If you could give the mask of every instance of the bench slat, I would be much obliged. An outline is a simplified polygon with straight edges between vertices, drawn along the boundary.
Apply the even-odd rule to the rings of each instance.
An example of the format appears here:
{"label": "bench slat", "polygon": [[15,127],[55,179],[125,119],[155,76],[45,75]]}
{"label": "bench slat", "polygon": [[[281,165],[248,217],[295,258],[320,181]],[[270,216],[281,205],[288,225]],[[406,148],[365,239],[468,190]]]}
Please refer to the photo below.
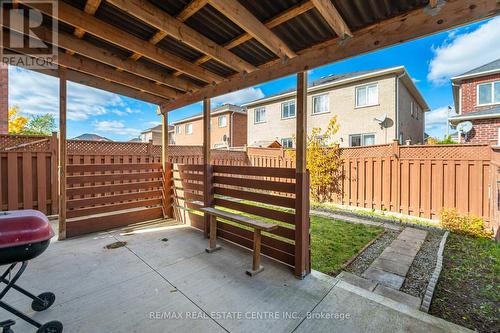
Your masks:
{"label": "bench slat", "polygon": [[276,229],[279,225],[260,221],[250,218],[232,213],[220,210],[210,207],[204,207],[199,209],[208,214],[218,217],[226,219],[251,227],[261,230],[268,231]]}

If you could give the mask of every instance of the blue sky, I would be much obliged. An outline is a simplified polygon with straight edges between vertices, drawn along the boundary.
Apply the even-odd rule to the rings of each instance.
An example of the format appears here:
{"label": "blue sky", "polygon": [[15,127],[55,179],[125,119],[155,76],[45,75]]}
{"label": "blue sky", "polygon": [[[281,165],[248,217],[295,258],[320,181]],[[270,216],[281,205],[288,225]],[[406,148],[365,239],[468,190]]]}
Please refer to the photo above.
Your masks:
{"label": "blue sky", "polygon": [[[311,71],[308,77],[312,80],[331,74],[404,65],[432,110],[426,116],[426,131],[433,136],[441,137],[445,134],[447,106],[453,106],[453,100],[449,78],[494,60],[500,58],[500,48],[497,43],[500,38],[500,18],[495,18],[399,45],[318,68]],[[119,141],[126,141],[138,135],[142,129],[148,128],[160,123],[160,118],[155,114],[157,106],[73,83],[68,83],[68,137],[74,137],[84,133],[95,133]],[[11,67],[9,71],[9,106],[17,105],[28,116],[38,114],[51,113],[57,116],[58,110],[58,80],[38,73]],[[269,95],[295,86],[295,76],[290,76],[213,99],[212,104],[217,105],[228,103],[238,104]],[[170,122],[201,112],[201,104],[197,103],[169,113]]]}

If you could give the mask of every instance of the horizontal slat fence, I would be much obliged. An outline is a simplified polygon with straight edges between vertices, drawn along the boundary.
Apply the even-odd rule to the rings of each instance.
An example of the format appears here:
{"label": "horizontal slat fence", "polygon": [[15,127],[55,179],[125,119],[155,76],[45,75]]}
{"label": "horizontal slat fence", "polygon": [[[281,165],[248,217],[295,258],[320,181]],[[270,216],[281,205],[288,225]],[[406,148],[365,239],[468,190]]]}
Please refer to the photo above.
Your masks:
{"label": "horizontal slat fence", "polygon": [[[295,169],[237,166],[213,165],[214,179],[215,206],[236,212],[249,214],[266,219],[279,225],[277,229],[269,232],[264,232],[262,238],[262,253],[293,267],[295,252],[295,216],[294,212],[295,204]],[[181,220],[201,230],[205,229],[204,224],[203,214],[196,210],[203,206],[203,165],[190,165],[174,164],[173,178],[174,204],[177,217]],[[251,229],[223,219],[217,219],[217,230],[218,236],[232,242],[251,249],[253,244],[253,233]]]}
{"label": "horizontal slat fence", "polygon": [[68,157],[66,174],[67,192],[67,219],[66,230],[68,237],[119,227],[163,217],[162,204],[162,170],[161,157],[153,151],[152,145],[107,142],[101,143],[69,141],[68,146]]}

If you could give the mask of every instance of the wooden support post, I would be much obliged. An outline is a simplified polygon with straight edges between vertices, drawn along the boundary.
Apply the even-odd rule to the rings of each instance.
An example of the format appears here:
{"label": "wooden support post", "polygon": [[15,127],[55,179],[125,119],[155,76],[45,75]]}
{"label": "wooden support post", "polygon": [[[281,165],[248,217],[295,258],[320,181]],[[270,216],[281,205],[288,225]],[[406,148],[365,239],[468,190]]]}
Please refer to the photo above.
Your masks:
{"label": "wooden support post", "polygon": [[[211,163],[211,156],[210,152],[211,148],[211,137],[210,132],[211,112],[210,99],[206,97],[203,101],[203,160],[204,166],[203,170],[204,200],[204,207],[214,207],[213,170]],[[220,249],[220,246],[216,245],[217,229],[217,218],[209,214],[205,213],[204,220],[204,229],[205,237],[209,237],[209,245],[205,252],[211,253]]]}
{"label": "wooden support post", "polygon": [[252,276],[254,276],[264,270],[264,267],[260,265],[261,261],[261,231],[260,229],[256,229],[254,230],[253,241],[253,253],[252,270],[248,270],[246,271],[247,275]]}
{"label": "wooden support post", "polygon": [[307,114],[307,71],[297,73],[297,97],[296,146],[296,185],[295,194],[296,198],[295,215],[295,276],[301,279],[310,273],[310,250],[309,221],[309,176],[307,171],[306,158]]}
{"label": "wooden support post", "polygon": [[50,144],[51,152],[51,215],[56,215],[60,211],[58,210],[59,204],[59,193],[58,170],[58,143],[57,132],[53,132],[51,138]]}
{"label": "wooden support post", "polygon": [[163,181],[163,198],[162,198],[164,218],[173,218],[172,199],[172,165],[169,161],[169,135],[168,116],[168,112],[164,111],[166,112],[162,112],[162,159]]}
{"label": "wooden support post", "polygon": [[60,68],[59,71],[60,82],[59,101],[60,108],[59,113],[59,159],[58,163],[59,177],[59,228],[58,237],[60,241],[66,238],[66,167],[67,161],[66,148],[66,129],[67,89],[66,75],[64,69]]}

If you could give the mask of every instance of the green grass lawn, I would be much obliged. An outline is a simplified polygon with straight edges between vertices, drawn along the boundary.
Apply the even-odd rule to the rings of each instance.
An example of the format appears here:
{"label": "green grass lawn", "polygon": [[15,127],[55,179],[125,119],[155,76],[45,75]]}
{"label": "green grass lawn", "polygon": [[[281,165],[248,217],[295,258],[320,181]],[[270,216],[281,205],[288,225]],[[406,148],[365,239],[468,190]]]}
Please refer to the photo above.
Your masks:
{"label": "green grass lawn", "polygon": [[[344,263],[357,253],[369,242],[381,233],[384,229],[381,227],[371,226],[360,224],[354,224],[333,219],[315,216],[311,216],[311,254],[312,268],[321,272],[332,275],[338,273]],[[278,224],[287,227],[292,227],[288,224],[236,211],[221,207],[216,208],[265,221]],[[247,204],[257,205],[278,210],[291,211],[286,209],[247,201],[243,202]],[[290,240],[264,232],[265,235],[289,242]],[[237,225],[242,228],[251,229],[229,221],[224,220],[224,222]]]}
{"label": "green grass lawn", "polygon": [[450,234],[444,252],[444,264],[430,309],[430,313],[456,323],[481,332],[500,332],[500,244],[492,240],[459,235]]}
{"label": "green grass lawn", "polygon": [[332,275],[338,273],[344,263],[357,253],[369,242],[382,232],[384,229],[381,227],[370,226],[361,224],[355,224],[322,217],[311,216],[311,254],[312,268],[321,272]]}

